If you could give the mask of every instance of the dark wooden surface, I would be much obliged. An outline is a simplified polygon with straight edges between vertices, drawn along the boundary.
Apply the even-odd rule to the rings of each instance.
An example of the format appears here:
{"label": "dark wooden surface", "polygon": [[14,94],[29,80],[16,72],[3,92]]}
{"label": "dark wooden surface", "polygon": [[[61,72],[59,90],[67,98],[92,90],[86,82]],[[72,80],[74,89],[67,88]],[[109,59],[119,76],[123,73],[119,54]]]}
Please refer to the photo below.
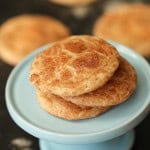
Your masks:
{"label": "dark wooden surface", "polygon": [[[105,5],[104,1],[101,0],[101,4],[99,3],[96,4],[91,6],[89,14],[85,17],[80,19],[75,17],[71,12],[72,12],[70,8],[67,8],[59,6],[53,4],[49,4],[44,0],[1,0],[0,3],[0,23],[4,22],[7,18],[17,15],[27,13],[38,13],[47,14],[55,17],[62,21],[66,24],[71,28],[73,34],[90,34],[94,22],[98,15],[102,14]],[[37,139],[25,132],[15,124],[9,115],[5,104],[5,87],[7,79],[13,67],[1,61],[0,62],[0,150],[39,150],[38,141],[38,139]],[[136,137],[133,148],[132,150],[150,150],[150,115],[148,115],[135,129]],[[148,0],[144,2],[149,2]]]}

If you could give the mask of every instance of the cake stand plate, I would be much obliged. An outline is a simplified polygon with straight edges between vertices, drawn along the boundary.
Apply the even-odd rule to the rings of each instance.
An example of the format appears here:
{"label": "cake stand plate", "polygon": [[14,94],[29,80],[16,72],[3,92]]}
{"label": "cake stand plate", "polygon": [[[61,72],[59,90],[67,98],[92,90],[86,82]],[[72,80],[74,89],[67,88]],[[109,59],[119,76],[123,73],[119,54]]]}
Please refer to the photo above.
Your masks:
{"label": "cake stand plate", "polygon": [[37,50],[30,55],[21,63],[14,68],[9,77],[7,82],[6,89],[6,102],[8,110],[13,120],[24,130],[30,134],[40,139],[40,144],[41,150],[76,150],[74,149],[83,150],[126,150],[130,149],[134,138],[132,129],[146,116],[149,110],[150,98],[150,84],[149,80],[150,76],[150,68],[148,64],[145,59],[134,51],[126,47],[111,41],[108,41],[118,49],[119,53],[131,63],[135,67],[137,74],[137,86],[136,90],[129,100],[121,104],[116,106],[107,112],[95,118],[76,121],[68,121],[51,115],[44,111],[39,105],[36,98],[35,90],[29,81],[29,71],[31,63],[36,54],[45,49],[48,45],[41,48]]}

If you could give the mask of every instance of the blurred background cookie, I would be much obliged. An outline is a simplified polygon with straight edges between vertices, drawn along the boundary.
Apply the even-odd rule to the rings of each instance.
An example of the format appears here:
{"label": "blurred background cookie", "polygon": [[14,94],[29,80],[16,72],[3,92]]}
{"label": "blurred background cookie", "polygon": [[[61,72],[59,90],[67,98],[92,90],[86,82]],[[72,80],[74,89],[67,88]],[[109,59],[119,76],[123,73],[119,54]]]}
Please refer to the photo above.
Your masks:
{"label": "blurred background cookie", "polygon": [[113,40],[120,43],[125,45],[135,50],[141,54],[146,57],[150,57],[150,5],[143,4],[137,3],[138,4],[123,5],[116,8],[111,11],[105,12],[96,22],[93,28],[93,34],[101,37],[105,39]]}
{"label": "blurred background cookie", "polygon": [[48,16],[42,15],[21,15],[9,19],[1,25],[0,30],[0,58],[6,62],[12,65],[16,65],[17,64],[25,57],[31,52],[37,48],[45,44],[59,40],[70,35],[70,31],[64,24],[53,18]]}
{"label": "blurred background cookie", "polygon": [[98,0],[48,0],[49,2],[64,6],[65,7],[67,7],[71,9],[71,13],[76,17],[78,18],[82,18],[86,16],[91,10],[90,11],[91,7],[90,6],[95,2]]}
{"label": "blurred background cookie", "polygon": [[48,1],[53,2],[61,5],[68,6],[76,6],[87,5],[91,3],[97,1],[95,0],[50,0]]}

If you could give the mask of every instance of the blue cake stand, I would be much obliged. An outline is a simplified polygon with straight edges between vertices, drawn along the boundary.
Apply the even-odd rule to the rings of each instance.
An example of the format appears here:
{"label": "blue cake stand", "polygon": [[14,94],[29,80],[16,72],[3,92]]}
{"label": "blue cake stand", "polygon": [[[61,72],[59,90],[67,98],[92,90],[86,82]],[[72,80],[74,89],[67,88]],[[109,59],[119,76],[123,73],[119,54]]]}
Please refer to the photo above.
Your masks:
{"label": "blue cake stand", "polygon": [[6,87],[6,102],[8,110],[13,120],[24,130],[30,134],[40,139],[39,142],[41,150],[129,150],[133,143],[134,139],[133,128],[148,114],[150,101],[150,68],[147,62],[140,55],[128,48],[114,42],[109,42],[112,44],[118,49],[119,53],[129,61],[135,68],[137,73],[138,79],[137,88],[135,92],[129,99],[129,100],[113,108],[104,114],[94,118],[76,121],[69,121],[58,118],[49,114],[42,109],[40,107],[36,99],[35,91],[33,87],[29,81],[29,71],[30,65],[35,55],[47,47],[47,45],[39,49],[26,58],[26,59],[13,70],[8,79]]}

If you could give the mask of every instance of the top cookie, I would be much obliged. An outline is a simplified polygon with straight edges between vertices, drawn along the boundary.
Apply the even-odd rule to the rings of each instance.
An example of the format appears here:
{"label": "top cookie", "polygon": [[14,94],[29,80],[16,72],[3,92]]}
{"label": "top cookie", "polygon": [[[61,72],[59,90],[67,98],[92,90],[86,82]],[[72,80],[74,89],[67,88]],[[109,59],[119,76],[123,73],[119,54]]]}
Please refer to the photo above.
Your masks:
{"label": "top cookie", "polygon": [[106,12],[106,13],[97,20],[94,26],[93,32],[95,36],[96,35],[99,36],[105,39],[110,39],[118,42],[128,46],[137,51],[144,56],[149,57],[150,55],[150,5],[138,4],[132,4],[128,5],[124,5],[119,7],[114,10]]}
{"label": "top cookie", "polygon": [[118,67],[119,63],[119,55],[117,51],[114,47],[98,37],[83,35],[81,36],[72,36],[61,41],[57,42],[53,44],[46,50],[37,55],[33,61],[31,66],[30,75],[30,81],[41,91],[45,93],[52,93],[61,96],[77,96],[94,90],[103,85],[111,78],[115,71]]}
{"label": "top cookie", "polygon": [[37,48],[45,44],[59,40],[70,35],[70,32],[68,28],[60,22],[55,19],[48,16],[42,15],[21,15],[9,19],[1,25],[0,30],[0,57],[6,62],[12,65],[16,65],[18,63],[28,54]]}

